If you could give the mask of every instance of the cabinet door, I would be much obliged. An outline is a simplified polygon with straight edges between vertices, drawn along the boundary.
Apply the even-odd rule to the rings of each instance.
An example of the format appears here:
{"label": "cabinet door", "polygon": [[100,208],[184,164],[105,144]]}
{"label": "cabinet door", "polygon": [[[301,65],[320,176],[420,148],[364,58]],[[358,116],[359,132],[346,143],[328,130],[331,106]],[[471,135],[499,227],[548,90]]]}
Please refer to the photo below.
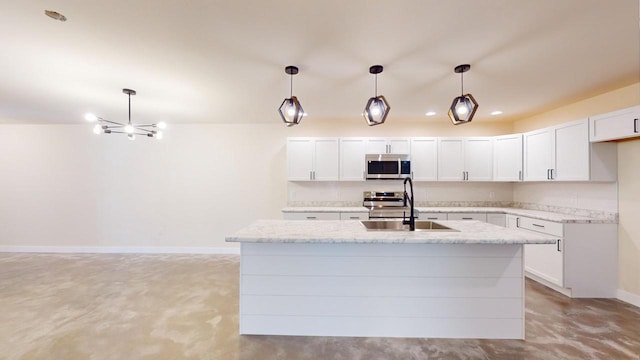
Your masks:
{"label": "cabinet door", "polygon": [[552,180],[571,181],[589,180],[590,171],[589,148],[588,119],[580,120],[560,125],[553,128],[554,134],[553,138],[555,151],[555,158],[552,176]]}
{"label": "cabinet door", "polygon": [[312,178],[314,151],[314,140],[309,138],[289,138],[287,141],[287,177],[289,181],[310,181]]}
{"label": "cabinet door", "polygon": [[474,181],[491,181],[493,178],[493,145],[492,138],[469,138],[464,140],[464,169],[467,173],[467,180]]}
{"label": "cabinet door", "polygon": [[522,181],[522,134],[514,134],[512,135],[499,136],[494,138],[494,181]]}
{"label": "cabinet door", "polygon": [[384,154],[388,153],[387,139],[385,138],[369,138],[367,139],[366,140],[366,154]]}
{"label": "cabinet door", "polygon": [[460,138],[439,138],[438,141],[438,172],[437,170],[438,181],[460,181],[464,180],[463,174],[464,168],[464,141]]}
{"label": "cabinet door", "polygon": [[487,223],[488,223],[500,226],[505,227],[507,226],[506,221],[506,214],[494,214],[490,213],[486,215],[487,217]]}
{"label": "cabinet door", "polygon": [[365,181],[365,139],[361,138],[342,138],[340,141],[340,180],[345,181]]}
{"label": "cabinet door", "polygon": [[552,155],[554,152],[552,138],[552,133],[551,129],[543,129],[523,134],[524,144],[524,181],[545,181],[550,180],[549,171],[552,167]]}
{"label": "cabinet door", "polygon": [[339,143],[337,138],[319,138],[315,140],[315,151],[313,179],[319,181],[335,181],[339,180]]}
{"label": "cabinet door", "polygon": [[437,138],[413,138],[411,141],[411,163],[413,180],[418,181],[437,181]]}
{"label": "cabinet door", "polygon": [[[559,240],[554,244],[534,244],[524,245],[525,249],[525,270],[530,273],[559,286],[564,288],[563,251],[563,241]],[[529,230],[520,230],[524,232]]]}
{"label": "cabinet door", "polygon": [[590,126],[590,141],[594,142],[635,137],[640,136],[640,106],[624,109],[613,112],[591,117],[589,118]]}
{"label": "cabinet door", "polygon": [[506,227],[510,229],[517,229],[519,226],[519,220],[518,216],[514,215],[506,215]]}
{"label": "cabinet door", "polygon": [[389,153],[394,154],[411,154],[410,139],[406,138],[392,138],[388,139]]}

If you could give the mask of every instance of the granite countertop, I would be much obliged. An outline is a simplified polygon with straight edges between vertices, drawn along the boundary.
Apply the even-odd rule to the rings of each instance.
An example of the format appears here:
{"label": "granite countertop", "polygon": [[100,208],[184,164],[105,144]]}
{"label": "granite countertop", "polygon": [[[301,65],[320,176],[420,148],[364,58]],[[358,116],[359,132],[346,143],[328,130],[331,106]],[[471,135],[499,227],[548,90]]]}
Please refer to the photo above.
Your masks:
{"label": "granite countertop", "polygon": [[[490,213],[507,214],[519,216],[524,216],[537,219],[563,223],[616,223],[610,219],[601,219],[584,216],[543,211],[518,208],[500,207],[425,207],[417,206],[415,209],[420,213]],[[358,207],[334,207],[328,206],[326,207],[286,207],[282,209],[282,213],[309,212],[343,212],[347,213],[352,212],[368,212],[368,209],[362,206]]]}
{"label": "granite countertop", "polygon": [[259,220],[224,239],[228,242],[267,243],[364,243],[399,244],[403,243],[420,244],[554,244],[558,237],[534,234],[506,228],[478,221],[438,221],[438,223],[459,231],[367,231],[360,221],[342,220]]}

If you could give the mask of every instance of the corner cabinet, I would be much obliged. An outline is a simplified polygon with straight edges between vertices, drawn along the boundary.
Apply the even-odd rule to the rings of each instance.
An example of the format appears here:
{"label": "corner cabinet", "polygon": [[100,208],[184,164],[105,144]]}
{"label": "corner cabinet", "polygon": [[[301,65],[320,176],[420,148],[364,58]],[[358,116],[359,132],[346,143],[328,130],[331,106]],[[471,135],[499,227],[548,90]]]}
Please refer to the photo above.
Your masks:
{"label": "corner cabinet", "polygon": [[437,175],[438,181],[492,181],[493,177],[493,141],[491,137],[471,137],[467,138],[438,138],[438,162]]}
{"label": "corner cabinet", "polygon": [[339,168],[338,164],[339,148],[339,142],[338,138],[296,138],[292,137],[287,139],[287,177],[289,181],[335,181],[339,180]]}
{"label": "corner cabinet", "polygon": [[590,132],[589,137],[591,142],[595,142],[622,139],[636,137],[640,136],[640,106],[633,107],[612,112],[595,116],[589,117],[590,127]]}
{"label": "corner cabinet", "polygon": [[598,143],[589,143],[589,126],[588,119],[579,120],[523,134],[524,148],[524,181],[615,181],[617,176],[617,148],[615,144]]}

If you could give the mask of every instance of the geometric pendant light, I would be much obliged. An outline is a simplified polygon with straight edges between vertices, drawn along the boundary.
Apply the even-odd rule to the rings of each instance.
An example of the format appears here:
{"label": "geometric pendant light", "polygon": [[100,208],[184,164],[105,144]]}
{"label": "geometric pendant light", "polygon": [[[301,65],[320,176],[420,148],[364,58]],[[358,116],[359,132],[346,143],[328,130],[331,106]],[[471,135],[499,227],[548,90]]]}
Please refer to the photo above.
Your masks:
{"label": "geometric pendant light", "polygon": [[278,110],[281,117],[286,126],[289,127],[299,124],[305,114],[303,109],[300,103],[296,97],[292,95],[293,81],[293,75],[297,74],[299,70],[296,66],[288,66],[285,68],[285,72],[290,75],[290,98],[285,98]]}
{"label": "geometric pendant light", "polygon": [[384,96],[380,95],[379,97],[377,94],[377,75],[383,71],[383,65],[374,65],[369,68],[369,72],[375,75],[375,96],[369,99],[366,105],[364,110],[363,115],[368,125],[371,126],[379,125],[384,123],[389,113],[390,107]]}
{"label": "geometric pendant light", "polygon": [[107,133],[105,134],[120,133],[127,134],[127,137],[131,140],[135,140],[135,135],[139,135],[149,137],[154,137],[159,140],[163,138],[163,132],[157,129],[166,129],[166,123],[162,122],[151,124],[143,124],[141,125],[133,124],[131,120],[131,96],[136,94],[135,90],[125,88],[122,90],[124,94],[128,94],[128,122],[125,124],[104,119],[93,114],[86,114],[85,119],[90,122],[99,122],[94,126],[93,130],[95,134]]}
{"label": "geometric pendant light", "polygon": [[463,64],[455,67],[454,71],[461,74],[461,96],[456,97],[453,101],[449,110],[448,115],[454,125],[464,124],[472,121],[478,107],[478,104],[475,99],[471,94],[464,94],[463,85],[463,73],[471,69],[469,64]]}

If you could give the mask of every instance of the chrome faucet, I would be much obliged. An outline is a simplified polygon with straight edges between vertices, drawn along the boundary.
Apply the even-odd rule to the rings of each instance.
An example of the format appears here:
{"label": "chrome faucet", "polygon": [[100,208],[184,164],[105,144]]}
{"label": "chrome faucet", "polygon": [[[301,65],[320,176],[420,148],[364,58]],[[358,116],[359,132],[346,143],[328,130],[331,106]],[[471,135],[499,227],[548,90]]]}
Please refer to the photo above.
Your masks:
{"label": "chrome faucet", "polygon": [[[410,225],[410,231],[415,231],[415,226],[414,203],[414,195],[413,186],[411,178],[407,177],[404,181],[404,206],[407,207],[407,201],[411,202],[410,203],[410,216],[408,221],[403,215],[403,225]],[[411,193],[410,198],[407,192],[407,187],[406,185],[408,181],[410,185],[410,189]]]}

